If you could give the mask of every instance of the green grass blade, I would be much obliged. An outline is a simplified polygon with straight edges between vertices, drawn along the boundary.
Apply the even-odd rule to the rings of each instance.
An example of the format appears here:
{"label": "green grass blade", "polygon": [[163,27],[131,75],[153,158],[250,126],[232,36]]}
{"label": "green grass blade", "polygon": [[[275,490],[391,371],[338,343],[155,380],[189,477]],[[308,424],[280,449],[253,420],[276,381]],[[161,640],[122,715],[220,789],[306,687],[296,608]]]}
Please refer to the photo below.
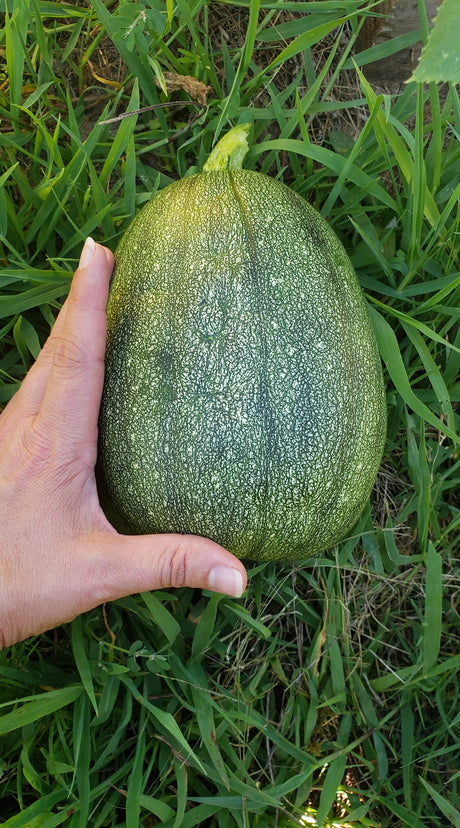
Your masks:
{"label": "green grass blade", "polygon": [[[384,111],[381,109],[378,114],[376,120],[376,124],[390,146],[399,169],[405,180],[409,186],[414,179],[414,159],[411,154],[405,146],[403,141],[397,132],[391,120],[386,118]],[[424,181],[421,188],[420,198],[423,199],[423,214],[427,217],[431,224],[435,224],[439,218],[439,212],[435,202]],[[360,79],[364,94],[365,94],[371,109],[375,106],[377,96],[358,67],[356,68]]]}
{"label": "green grass blade", "polygon": [[446,419],[448,427],[453,431],[455,430],[455,423],[454,414],[447,387],[440,370],[428,347],[420,334],[414,327],[403,322],[402,325],[408,337],[411,341],[416,349],[421,361],[425,368],[427,376],[434,391],[442,412]]}
{"label": "green grass blade", "polygon": [[[414,484],[417,497],[418,541],[422,553],[426,554],[428,539],[429,523],[431,507],[431,477],[427,459],[424,420],[420,421],[416,429],[414,418],[408,414],[407,419],[407,450],[409,475]],[[420,441],[417,447],[416,431],[420,431]]]}
{"label": "green grass blade", "polygon": [[113,42],[132,74],[138,81],[144,95],[147,99],[148,104],[153,104],[158,103],[158,97],[155,85],[152,80],[151,71],[147,61],[142,59],[135,49],[129,49],[123,40],[118,38],[119,30],[119,25],[116,14],[112,15],[101,0],[93,0],[92,5],[100,22]]}
{"label": "green grass blade", "polygon": [[125,153],[125,167],[124,171],[125,181],[124,202],[126,215],[130,217],[134,216],[136,209],[136,169],[137,163],[135,138],[133,134],[127,142]]}
{"label": "green grass blade", "polygon": [[4,173],[0,176],[0,187],[3,187],[7,180],[10,176],[15,171],[19,164],[19,161],[16,161],[13,165],[6,169]]}
{"label": "green grass blade", "polygon": [[455,808],[453,804],[449,802],[429,783],[423,777],[419,776],[420,781],[434,801],[441,812],[449,821],[453,828],[460,828],[460,812]]}
{"label": "green grass blade", "polygon": [[397,339],[391,326],[374,308],[370,306],[369,311],[381,354],[391,378],[397,390],[408,406],[423,419],[442,433],[444,433],[457,443],[460,443],[460,437],[437,418],[431,411],[416,395],[412,390],[401,355]]}
{"label": "green grass blade", "polygon": [[10,108],[21,106],[23,81],[25,65],[25,49],[24,36],[28,26],[28,0],[23,0],[20,2],[15,1],[13,7],[11,16],[6,9],[5,22],[6,60],[8,73],[10,97]]}
{"label": "green grass blade", "polygon": [[433,136],[426,153],[427,177],[428,182],[431,192],[435,193],[440,186],[442,169],[442,155],[443,151],[442,144],[443,139],[442,116],[440,109],[440,99],[438,86],[434,83],[430,83],[430,101],[432,122]]}
{"label": "green grass blade", "polygon": [[244,47],[241,56],[231,89],[226,99],[221,113],[215,129],[214,138],[214,142],[218,139],[221,131],[225,123],[234,116],[235,109],[239,102],[242,81],[248,69],[253,51],[258,24],[259,4],[259,0],[250,0],[250,13]]}
{"label": "green grass blade", "polygon": [[51,715],[56,711],[71,704],[81,696],[82,690],[81,685],[69,685],[69,686],[38,695],[33,700],[19,706],[9,713],[0,716],[0,735],[5,735],[15,730],[33,722]]}
{"label": "green grass blade", "polygon": [[86,18],[88,14],[87,10],[83,8],[76,8],[73,4],[62,2],[53,2],[53,0],[39,0],[35,5],[40,16],[44,18],[50,18],[54,21],[54,18]]}
{"label": "green grass blade", "polygon": [[86,652],[85,643],[84,630],[82,616],[79,616],[71,622],[71,637],[72,647],[76,665],[84,688],[97,716],[98,714],[98,709],[93,682],[93,678],[91,669]]}
{"label": "green grass blade", "polygon": [[[324,38],[331,32],[338,28],[357,15],[355,10],[351,14],[328,21],[308,30],[292,40],[270,63],[265,71],[268,72],[280,64],[296,56]],[[258,79],[263,73],[256,77],[251,85],[255,84]]]}
{"label": "green grass blade", "polygon": [[154,593],[150,592],[141,593],[142,599],[151,615],[153,621],[165,635],[171,647],[181,630],[180,626],[172,614],[168,611],[164,605]]}
{"label": "green grass blade", "polygon": [[192,660],[201,660],[216,634],[215,629],[215,625],[217,612],[220,601],[224,599],[224,596],[217,593],[210,596],[208,603],[203,613],[200,618],[200,623],[197,625],[193,641],[192,650]]}
{"label": "green grass blade", "polygon": [[[122,120],[117,130],[116,136],[112,142],[103,167],[100,173],[100,180],[101,186],[105,188],[121,155],[126,151],[127,146],[133,135],[137,120],[137,115]],[[138,82],[135,80],[129,103],[125,112],[130,112],[139,109],[140,102]]]}
{"label": "green grass blade", "polygon": [[48,76],[53,79],[47,82],[52,83],[55,79],[53,68],[53,57],[50,38],[48,38],[44,24],[44,20],[41,14],[38,0],[31,0],[32,7],[33,11],[30,18],[32,26],[32,35],[37,44],[40,51],[40,73],[44,79]]}
{"label": "green grass blade", "polygon": [[30,367],[30,354],[35,360],[41,349],[41,347],[37,333],[33,325],[21,315],[13,327],[13,334],[15,342],[26,370]]}
{"label": "green grass blade", "polygon": [[411,232],[408,253],[409,266],[412,268],[418,257],[425,208],[425,197],[428,192],[424,159],[424,138],[423,131],[425,106],[424,101],[423,90],[420,85],[417,90],[417,99],[416,122],[414,130],[414,154],[412,175],[410,181],[411,201],[409,207],[411,215]]}
{"label": "green grass blade", "polygon": [[[330,763],[327,769],[322,786],[321,795],[316,817],[318,828],[322,827],[335,801],[344,776],[347,760],[347,754],[339,756]],[[344,747],[348,745],[352,723],[350,715],[345,715],[342,720],[337,741],[339,746]]]}
{"label": "green grass blade", "polygon": [[[375,234],[373,230],[371,222],[365,213],[355,218],[350,215],[350,222],[359,234],[371,253],[373,258],[378,264],[382,273],[387,276],[388,282],[396,287],[394,283],[394,274],[382,248],[380,240],[375,238]],[[375,279],[366,280],[361,277],[363,286],[368,287],[374,291],[378,290],[380,286]],[[388,287],[386,284],[381,283],[380,291],[386,296],[393,295],[398,296],[397,292]]]}
{"label": "green grass blade", "polygon": [[424,673],[428,673],[436,663],[439,655],[442,631],[442,603],[443,593],[442,570],[442,558],[437,552],[431,540],[427,547],[426,564],[425,605],[423,625],[422,653]]}
{"label": "green grass blade", "polygon": [[89,816],[91,793],[91,787],[89,774],[91,755],[90,714],[89,697],[83,693],[77,700],[74,706],[74,718],[73,725],[75,737],[75,751],[74,758],[76,787],[78,792],[79,807],[77,821],[78,828],[87,828]]}
{"label": "green grass blade", "polygon": [[66,799],[69,794],[63,789],[41,797],[16,815],[7,820],[3,824],[5,828],[34,828],[43,825],[43,814],[46,818],[47,813],[51,813],[50,809],[58,805],[61,801]]}
{"label": "green grass blade", "polygon": [[160,819],[161,823],[165,823],[169,820],[174,820],[174,810],[166,803],[157,798],[144,794],[140,794],[139,799],[139,806]]}
{"label": "green grass blade", "polygon": [[172,828],[181,828],[186,810],[187,806],[187,792],[188,788],[187,769],[185,765],[176,761],[174,764],[174,769],[176,777],[176,789],[177,793],[176,804],[176,813],[174,822]]}
{"label": "green grass blade", "polygon": [[403,777],[404,799],[406,807],[411,811],[413,808],[412,785],[413,761],[413,756],[415,740],[415,734],[414,730],[415,718],[411,704],[406,703],[401,711],[401,754]]}
{"label": "green grass blade", "polygon": [[120,680],[128,689],[132,694],[135,701],[146,707],[152,718],[156,723],[160,730],[176,749],[183,754],[188,761],[192,762],[204,773],[206,773],[203,764],[187,742],[182,733],[173,716],[168,712],[152,704],[138,689],[132,680],[128,677],[124,675],[120,675]]}
{"label": "green grass blade", "polygon": [[3,318],[16,315],[32,308],[46,304],[51,302],[66,295],[70,285],[70,274],[66,273],[66,276],[53,285],[43,284],[15,294],[0,296],[0,318]]}
{"label": "green grass blade", "polygon": [[[447,341],[437,332],[415,318],[415,314],[420,313],[420,306],[416,307],[414,311],[414,316],[409,315],[372,297],[369,294],[367,298],[377,307],[386,310],[387,314],[402,322],[406,326],[411,326],[428,338],[442,346],[456,352],[456,355],[460,353],[459,345],[456,342],[452,343]],[[398,296],[398,292],[392,292],[395,298],[399,298],[412,295],[416,295],[422,291],[413,286],[412,290],[404,289]],[[455,278],[449,283],[448,293],[452,292],[452,286],[457,284],[457,276],[455,273]],[[427,282],[426,287],[427,292],[430,290],[430,286]],[[382,285],[382,293],[384,289]],[[444,288],[442,292],[444,296]]]}
{"label": "green grass blade", "polygon": [[200,735],[208,754],[220,780],[227,790],[230,788],[227,769],[218,745],[214,713],[214,707],[210,690],[207,686],[207,679],[205,671],[197,665],[194,665],[191,680],[191,687],[192,697],[196,712],[196,717]]}
{"label": "green grass blade", "polygon": [[232,601],[227,599],[225,602],[226,609],[238,617],[250,628],[256,631],[258,635],[266,639],[271,638],[272,632],[266,626],[256,619],[251,616],[245,608]]}
{"label": "green grass blade", "polygon": [[417,29],[392,38],[379,43],[374,43],[371,47],[356,54],[345,62],[344,69],[349,70],[355,65],[361,67],[368,65],[380,60],[387,59],[403,49],[408,49],[420,42],[421,36],[421,30]]}
{"label": "green grass blade", "polygon": [[383,96],[379,96],[371,110],[365,126],[361,132],[356,142],[354,143],[350,152],[346,157],[344,164],[335,183],[321,209],[322,215],[326,216],[330,215],[335,202],[339,196],[340,192],[349,176],[349,172],[354,164],[355,160],[362,151],[363,145],[373,125],[373,123],[378,114]]}
{"label": "green grass blade", "polygon": [[[340,175],[347,160],[324,147],[310,143],[308,144],[295,139],[275,139],[261,142],[252,147],[247,157],[251,159],[256,157],[265,152],[273,150],[297,154],[313,160],[322,165],[329,171]],[[360,188],[362,195],[370,193],[379,201],[389,207],[396,210],[397,206],[393,199],[383,187],[378,184],[359,167],[353,164],[347,170],[348,179]]]}
{"label": "green grass blade", "polygon": [[[455,382],[456,377],[460,376],[460,353],[457,351],[451,350],[447,358],[444,374],[444,378],[447,383]],[[460,326],[455,335],[454,345],[455,344],[457,348],[460,348]]]}
{"label": "green grass blade", "polygon": [[143,791],[143,770],[146,752],[145,735],[145,711],[144,707],[141,711],[138,728],[138,735],[135,753],[127,788],[126,811],[126,828],[138,828],[140,815],[140,797]]}
{"label": "green grass blade", "polygon": [[365,722],[372,732],[372,738],[374,745],[376,761],[377,778],[381,784],[387,777],[389,762],[388,757],[384,742],[379,732],[380,724],[371,697],[359,675],[355,673],[352,678],[352,685],[356,694],[356,698]]}
{"label": "green grass blade", "polygon": [[[420,304],[416,309],[417,314],[423,313],[431,308],[435,309],[437,305],[441,305],[450,294],[454,294],[455,290],[460,287],[460,274],[454,273],[447,277],[445,286],[436,291],[430,298]],[[426,282],[425,285],[420,285],[419,288],[427,288]],[[459,196],[460,194],[460,186],[459,188]],[[440,280],[437,280],[438,285]],[[421,290],[420,292],[426,292]]]}
{"label": "green grass blade", "polygon": [[[402,827],[400,828],[426,828],[426,822],[414,813],[401,805],[392,797],[384,797],[385,805],[391,815],[393,822],[389,822],[388,825],[397,825]],[[394,822],[393,817],[397,817],[399,822]],[[383,797],[378,797],[378,801],[382,802]]]}

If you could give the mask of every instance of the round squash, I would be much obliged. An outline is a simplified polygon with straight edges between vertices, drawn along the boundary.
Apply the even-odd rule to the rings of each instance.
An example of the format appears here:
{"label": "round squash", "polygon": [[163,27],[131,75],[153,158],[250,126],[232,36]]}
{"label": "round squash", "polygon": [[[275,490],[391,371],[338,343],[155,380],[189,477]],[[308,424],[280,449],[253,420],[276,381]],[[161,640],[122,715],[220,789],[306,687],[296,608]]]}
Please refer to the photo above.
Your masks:
{"label": "round squash", "polygon": [[116,529],[129,533],[190,533],[210,537],[239,557],[254,560],[302,560],[329,548],[353,526],[368,500],[381,460],[386,430],[386,408],[380,359],[361,290],[346,252],[327,222],[295,192],[272,178],[257,172],[231,168],[236,155],[219,150],[203,172],[186,177],[161,191],[140,211],[119,244],[107,310],[108,322],[105,383],[100,413],[97,477],[102,506]]}

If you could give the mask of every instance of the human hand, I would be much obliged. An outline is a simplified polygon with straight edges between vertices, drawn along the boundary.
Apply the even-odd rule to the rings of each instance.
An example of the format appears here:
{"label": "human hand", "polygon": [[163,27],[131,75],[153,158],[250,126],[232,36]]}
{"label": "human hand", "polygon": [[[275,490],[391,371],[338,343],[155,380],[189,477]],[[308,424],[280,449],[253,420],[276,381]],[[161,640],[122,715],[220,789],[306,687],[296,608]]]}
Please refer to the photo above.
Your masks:
{"label": "human hand", "polygon": [[21,386],[0,416],[0,648],[61,624],[98,605],[135,592],[167,587],[188,586],[206,588],[240,597],[247,581],[242,562],[212,541],[194,536],[177,534],[134,536],[119,535],[107,520],[99,504],[94,472],[97,449],[97,422],[103,383],[106,324],[105,310],[113,259],[110,250],[88,239],[68,295],[49,338]]}

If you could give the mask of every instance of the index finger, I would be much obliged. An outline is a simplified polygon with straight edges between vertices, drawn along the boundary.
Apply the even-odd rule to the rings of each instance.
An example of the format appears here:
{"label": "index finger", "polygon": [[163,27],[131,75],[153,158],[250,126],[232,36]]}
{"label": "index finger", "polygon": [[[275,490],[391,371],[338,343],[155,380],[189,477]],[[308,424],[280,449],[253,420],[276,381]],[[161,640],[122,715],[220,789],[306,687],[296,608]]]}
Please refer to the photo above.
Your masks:
{"label": "index finger", "polygon": [[[41,404],[37,417],[41,424],[65,435],[67,441],[70,433],[74,441],[88,441],[97,429],[97,420],[103,381],[106,327],[106,306],[111,272],[113,265],[113,256],[110,251],[90,240],[85,246],[80,263],[73,280],[63,316],[50,344],[49,352],[41,369],[40,381],[45,383]],[[85,251],[92,254],[91,259],[85,258]]]}
{"label": "index finger", "polygon": [[[43,398],[54,360],[56,341],[62,334],[65,324],[66,315],[69,302],[68,295],[57,316],[50,334],[36,360],[29,370],[20,387],[9,403],[4,412],[11,412],[19,407],[23,416],[32,418],[38,414]],[[110,271],[113,266],[113,255],[109,249],[98,245],[104,249]],[[82,254],[79,265],[79,269],[85,266],[85,261]]]}

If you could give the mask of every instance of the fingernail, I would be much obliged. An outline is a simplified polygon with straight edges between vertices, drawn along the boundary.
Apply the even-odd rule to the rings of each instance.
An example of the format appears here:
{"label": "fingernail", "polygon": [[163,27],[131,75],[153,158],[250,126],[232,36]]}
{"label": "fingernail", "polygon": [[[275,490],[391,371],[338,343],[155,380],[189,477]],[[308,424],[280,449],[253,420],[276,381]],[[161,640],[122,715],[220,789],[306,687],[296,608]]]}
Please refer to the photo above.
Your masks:
{"label": "fingernail", "polygon": [[83,268],[87,266],[91,261],[93,257],[95,250],[95,241],[91,237],[87,237],[83,248],[81,254],[79,264],[79,268]]}
{"label": "fingernail", "polygon": [[217,565],[210,570],[208,577],[208,585],[211,590],[239,598],[243,593],[243,579],[241,573],[234,568],[222,565]]}

